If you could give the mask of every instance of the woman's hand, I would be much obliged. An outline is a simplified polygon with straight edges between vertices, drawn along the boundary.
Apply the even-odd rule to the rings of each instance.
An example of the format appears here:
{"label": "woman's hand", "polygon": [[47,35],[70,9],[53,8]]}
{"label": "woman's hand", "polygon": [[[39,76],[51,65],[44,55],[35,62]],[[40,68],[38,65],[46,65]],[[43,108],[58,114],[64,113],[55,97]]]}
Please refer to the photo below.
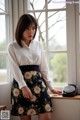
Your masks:
{"label": "woman's hand", "polygon": [[62,95],[62,91],[57,89],[53,89],[50,91],[54,94]]}
{"label": "woman's hand", "polygon": [[23,86],[25,87],[22,87],[22,91],[24,98],[30,99],[34,98],[33,97],[31,90],[26,86]]}

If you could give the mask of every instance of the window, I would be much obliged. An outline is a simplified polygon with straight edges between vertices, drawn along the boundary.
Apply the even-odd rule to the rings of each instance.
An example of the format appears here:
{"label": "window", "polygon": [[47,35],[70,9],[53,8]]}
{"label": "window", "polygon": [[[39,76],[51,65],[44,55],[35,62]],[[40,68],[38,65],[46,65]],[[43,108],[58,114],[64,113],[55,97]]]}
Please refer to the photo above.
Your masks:
{"label": "window", "polygon": [[70,83],[77,84],[79,78],[77,77],[78,73],[78,68],[79,64],[78,61],[78,57],[77,55],[79,54],[77,50],[79,47],[77,43],[79,43],[79,38],[78,40],[79,33],[78,35],[79,30],[78,30],[77,26],[79,26],[78,17],[78,10],[79,12],[78,6],[79,4],[74,0],[74,2],[66,0],[61,0],[63,1],[57,0],[27,0],[29,1],[24,0],[28,3],[25,5],[27,9],[25,12],[32,14],[36,19],[38,23],[38,29],[37,34],[35,40],[39,40],[43,46],[45,50],[49,65],[50,71],[50,75],[53,82],[54,86],[59,87],[66,85],[68,83]]}
{"label": "window", "polygon": [[2,83],[7,82],[8,78],[7,80],[8,75],[7,77],[8,69],[8,64],[7,51],[7,47],[9,36],[9,15],[8,2],[10,1],[6,0],[0,0],[0,83]]}
{"label": "window", "polygon": [[64,1],[61,5],[59,2],[58,4],[56,0],[30,0],[29,2],[28,0],[27,13],[33,14],[32,15],[37,19],[38,25],[38,29],[37,34],[35,40],[39,40],[43,46],[45,50],[47,59],[48,59],[49,66],[50,70],[50,75],[53,82],[54,86],[62,86],[66,84],[67,80],[67,50],[66,33],[66,5],[65,0]]}

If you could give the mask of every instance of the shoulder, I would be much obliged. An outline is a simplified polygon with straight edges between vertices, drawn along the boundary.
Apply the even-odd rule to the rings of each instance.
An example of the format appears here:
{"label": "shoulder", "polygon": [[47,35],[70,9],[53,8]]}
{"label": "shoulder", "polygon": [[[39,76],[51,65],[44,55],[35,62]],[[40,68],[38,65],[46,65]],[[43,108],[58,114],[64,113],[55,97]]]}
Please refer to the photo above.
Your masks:
{"label": "shoulder", "polygon": [[7,48],[7,52],[9,53],[13,52],[11,53],[15,52],[15,51],[18,47],[19,46],[16,41],[13,41],[9,43]]}
{"label": "shoulder", "polygon": [[18,45],[16,41],[13,41],[8,44],[8,49],[14,49],[12,48],[18,46]]}
{"label": "shoulder", "polygon": [[34,40],[33,44],[34,44],[38,47],[42,48],[42,46],[40,42],[41,41],[36,41]]}

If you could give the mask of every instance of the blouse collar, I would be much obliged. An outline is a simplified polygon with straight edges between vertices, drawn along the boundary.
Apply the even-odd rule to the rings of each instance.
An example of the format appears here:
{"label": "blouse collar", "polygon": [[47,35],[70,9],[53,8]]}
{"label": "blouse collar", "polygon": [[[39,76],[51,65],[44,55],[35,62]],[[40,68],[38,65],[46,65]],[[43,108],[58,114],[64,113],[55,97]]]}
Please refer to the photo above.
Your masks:
{"label": "blouse collar", "polygon": [[33,40],[30,42],[29,46],[25,44],[25,43],[22,39],[21,43],[22,41],[22,46],[28,48],[28,50],[33,42]]}

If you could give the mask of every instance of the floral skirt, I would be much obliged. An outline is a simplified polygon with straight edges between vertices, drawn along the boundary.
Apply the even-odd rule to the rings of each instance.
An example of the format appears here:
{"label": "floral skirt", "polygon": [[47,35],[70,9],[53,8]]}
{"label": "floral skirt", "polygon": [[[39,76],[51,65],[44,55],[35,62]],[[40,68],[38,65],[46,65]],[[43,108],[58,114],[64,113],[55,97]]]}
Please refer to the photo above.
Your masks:
{"label": "floral skirt", "polygon": [[24,77],[24,79],[27,85],[30,89],[32,92],[33,96],[32,100],[31,98],[30,100],[23,97],[22,91],[23,90],[19,89],[19,86],[16,80],[14,78],[13,81],[11,91],[11,106],[12,104],[11,111],[11,115],[18,116],[33,115],[39,114],[41,113],[52,112],[52,108],[51,99],[48,92],[48,89],[42,76],[41,75],[40,71],[39,70],[39,66],[37,65],[23,65],[25,66],[20,66],[20,68]]}

